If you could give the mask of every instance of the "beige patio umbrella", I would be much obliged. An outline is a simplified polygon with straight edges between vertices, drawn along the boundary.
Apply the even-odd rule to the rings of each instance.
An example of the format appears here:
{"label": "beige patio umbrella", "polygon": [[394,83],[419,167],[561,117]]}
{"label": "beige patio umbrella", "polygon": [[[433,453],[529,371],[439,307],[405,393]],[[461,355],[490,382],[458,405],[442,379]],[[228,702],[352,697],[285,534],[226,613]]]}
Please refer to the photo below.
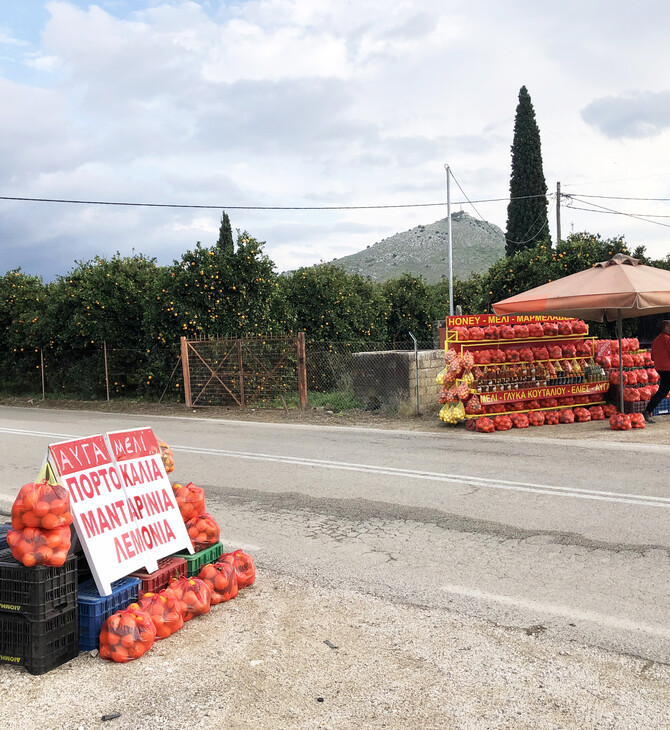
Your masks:
{"label": "beige patio umbrella", "polygon": [[[590,268],[540,286],[493,304],[493,310],[497,315],[518,314],[550,314],[573,317],[595,321],[616,321],[616,329],[621,351],[622,319],[660,313],[670,312],[670,271],[640,264],[639,260],[619,253],[607,261],[598,263]],[[623,388],[620,388],[620,409],[623,410]],[[620,357],[620,372],[623,367]]]}

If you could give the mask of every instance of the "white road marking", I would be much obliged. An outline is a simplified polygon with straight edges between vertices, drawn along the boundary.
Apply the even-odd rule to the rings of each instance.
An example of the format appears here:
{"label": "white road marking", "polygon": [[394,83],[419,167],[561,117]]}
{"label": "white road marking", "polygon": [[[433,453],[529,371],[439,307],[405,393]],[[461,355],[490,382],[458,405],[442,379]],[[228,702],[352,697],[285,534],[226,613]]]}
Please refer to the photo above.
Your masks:
{"label": "white road marking", "polygon": [[593,611],[586,611],[567,606],[548,604],[528,599],[485,592],[477,589],[464,586],[447,584],[441,587],[446,592],[466,597],[488,601],[526,610],[534,611],[576,621],[592,622],[610,628],[627,631],[637,631],[647,633],[664,638],[670,638],[670,628],[659,625],[646,624]]}
{"label": "white road marking", "polygon": [[[659,496],[648,496],[631,493],[622,493],[581,488],[560,486],[486,478],[462,474],[450,474],[353,463],[251,452],[172,445],[172,451],[200,455],[282,463],[294,465],[356,472],[387,476],[451,483],[482,488],[531,493],[548,496],[584,499],[649,507],[670,508],[670,498]],[[0,432],[60,439],[80,438],[80,436],[7,428],[0,427]]]}
{"label": "white road marking", "polygon": [[358,472],[389,476],[401,476],[407,478],[446,482],[477,487],[526,492],[565,497],[578,498],[646,506],[670,508],[670,498],[584,489],[573,487],[566,487],[500,480],[467,475],[449,474],[351,463],[249,452],[179,446],[172,446],[173,451],[251,460],[276,462],[296,465]]}

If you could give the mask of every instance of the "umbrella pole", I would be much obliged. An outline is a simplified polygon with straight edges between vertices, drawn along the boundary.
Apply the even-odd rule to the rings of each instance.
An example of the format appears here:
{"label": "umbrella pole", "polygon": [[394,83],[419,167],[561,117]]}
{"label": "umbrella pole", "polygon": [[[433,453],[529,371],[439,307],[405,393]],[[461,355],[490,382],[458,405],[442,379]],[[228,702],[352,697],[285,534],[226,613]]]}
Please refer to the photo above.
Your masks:
{"label": "umbrella pole", "polygon": [[620,376],[619,385],[619,408],[620,412],[624,413],[624,399],[623,395],[624,391],[623,388],[624,384],[623,377],[623,370],[622,357],[623,353],[622,346],[622,324],[621,311],[620,308],[617,312],[617,316],[616,331],[619,344],[619,372]]}

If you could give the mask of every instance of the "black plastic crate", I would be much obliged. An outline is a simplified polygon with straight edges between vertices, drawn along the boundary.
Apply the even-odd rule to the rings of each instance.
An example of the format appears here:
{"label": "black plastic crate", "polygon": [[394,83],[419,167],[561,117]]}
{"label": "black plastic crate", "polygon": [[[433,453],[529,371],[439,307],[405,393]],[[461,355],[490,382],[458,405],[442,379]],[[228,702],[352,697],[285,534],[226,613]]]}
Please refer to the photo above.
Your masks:
{"label": "black plastic crate", "polygon": [[0,613],[12,613],[21,614],[33,620],[45,619],[71,608],[76,608],[77,592],[77,579],[76,556],[69,556],[62,567],[38,566],[27,568],[12,556],[10,549],[0,551]]}
{"label": "black plastic crate", "polygon": [[6,524],[0,524],[0,550],[8,549],[7,538],[7,532],[12,529],[11,523]]}
{"label": "black plastic crate", "polygon": [[646,409],[649,402],[650,401],[646,400],[642,401],[624,401],[624,413],[630,414],[635,413],[643,413]]}
{"label": "black plastic crate", "polygon": [[76,553],[77,566],[77,570],[78,584],[80,585],[86,581],[92,578],[92,572],[85,555],[82,553]]}
{"label": "black plastic crate", "polygon": [[34,620],[20,614],[0,613],[0,662],[23,667],[31,674],[37,675],[45,673],[77,656],[79,652],[78,641],[77,607],[74,607],[46,619]]}

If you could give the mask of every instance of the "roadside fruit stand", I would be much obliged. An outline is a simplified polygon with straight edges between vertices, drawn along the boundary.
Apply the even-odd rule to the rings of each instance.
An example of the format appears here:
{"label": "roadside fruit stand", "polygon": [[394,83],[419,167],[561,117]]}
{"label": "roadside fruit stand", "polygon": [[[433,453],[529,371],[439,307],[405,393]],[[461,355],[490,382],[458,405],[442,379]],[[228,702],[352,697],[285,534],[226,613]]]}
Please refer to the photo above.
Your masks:
{"label": "roadside fruit stand", "polygon": [[[465,422],[468,429],[487,432],[534,426],[602,420],[615,414],[618,410],[604,401],[615,396],[620,385],[618,340],[599,340],[589,335],[588,325],[580,319],[539,315],[488,315],[447,316],[445,339],[445,367],[436,380],[443,386],[437,399],[442,406],[440,417],[443,422],[453,424]],[[649,353],[640,349],[639,340],[632,338],[623,341],[621,356],[624,360],[624,399],[628,405],[625,410],[641,417],[633,419],[631,427],[644,427],[642,410],[657,387],[658,377]]]}

